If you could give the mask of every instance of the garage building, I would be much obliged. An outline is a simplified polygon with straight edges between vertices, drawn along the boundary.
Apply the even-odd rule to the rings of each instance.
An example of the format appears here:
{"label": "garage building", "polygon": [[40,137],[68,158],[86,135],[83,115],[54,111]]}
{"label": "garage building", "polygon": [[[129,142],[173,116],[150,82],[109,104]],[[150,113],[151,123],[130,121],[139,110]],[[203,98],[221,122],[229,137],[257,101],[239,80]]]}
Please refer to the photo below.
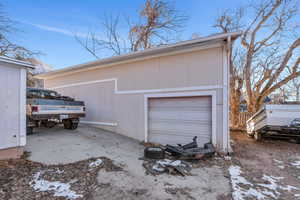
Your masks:
{"label": "garage building", "polygon": [[32,65],[28,63],[1,56],[0,57],[0,128],[1,126],[0,135],[0,159],[17,158],[23,154],[23,148],[26,143],[26,72],[27,68],[32,68]]}
{"label": "garage building", "polygon": [[38,78],[44,78],[46,88],[56,90],[64,95],[68,95],[79,100],[85,101],[87,114],[82,123],[91,124],[141,141],[165,144],[174,144],[191,142],[194,136],[198,136],[198,144],[202,145],[211,141],[219,151],[227,152],[229,148],[228,113],[229,108],[228,103],[229,58],[231,42],[238,37],[240,33],[226,33],[195,39],[174,44],[95,61],[65,68],[38,75]]}

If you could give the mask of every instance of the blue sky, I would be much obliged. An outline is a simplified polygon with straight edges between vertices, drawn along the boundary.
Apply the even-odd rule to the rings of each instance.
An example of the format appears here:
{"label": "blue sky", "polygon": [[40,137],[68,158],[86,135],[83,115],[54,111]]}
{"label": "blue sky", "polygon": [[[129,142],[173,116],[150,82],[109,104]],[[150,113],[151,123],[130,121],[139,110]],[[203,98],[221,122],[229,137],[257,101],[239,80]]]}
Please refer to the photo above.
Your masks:
{"label": "blue sky", "polygon": [[[5,12],[9,15],[11,19],[18,21],[18,28],[23,31],[13,36],[14,41],[34,51],[41,51],[44,55],[39,56],[39,59],[57,69],[95,60],[96,59],[83,49],[74,38],[73,33],[76,33],[83,37],[90,30],[94,30],[101,19],[106,14],[116,15],[120,13],[133,17],[136,15],[138,9],[142,6],[143,0],[48,0],[2,0]],[[174,0],[176,8],[186,13],[189,18],[187,25],[182,34],[182,39],[190,39],[193,33],[197,33],[201,35],[207,35],[217,31],[211,27],[215,19],[224,9],[237,7],[242,4],[243,0],[212,0],[208,1],[200,0]]]}

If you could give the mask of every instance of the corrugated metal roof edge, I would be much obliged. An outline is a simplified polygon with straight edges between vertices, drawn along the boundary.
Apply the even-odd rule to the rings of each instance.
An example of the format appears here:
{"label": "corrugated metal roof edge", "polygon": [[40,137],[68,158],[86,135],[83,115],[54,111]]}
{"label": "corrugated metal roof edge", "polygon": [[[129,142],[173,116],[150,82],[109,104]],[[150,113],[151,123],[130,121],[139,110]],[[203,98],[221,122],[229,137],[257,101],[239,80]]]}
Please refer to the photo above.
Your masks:
{"label": "corrugated metal roof edge", "polygon": [[172,49],[181,47],[184,48],[188,48],[193,47],[196,45],[200,45],[206,42],[212,41],[216,41],[217,42],[221,40],[219,39],[226,39],[230,36],[233,40],[240,36],[242,32],[231,32],[233,33],[228,33],[216,34],[205,37],[185,41],[163,46],[158,47],[144,50],[142,51],[134,52],[117,56],[115,56],[90,62],[85,63],[72,66],[57,70],[55,70],[45,73],[35,75],[36,77],[41,78],[45,78],[72,71],[87,68],[92,66],[96,66],[103,65],[110,63],[117,62],[134,59],[140,57],[144,57],[170,51]]}

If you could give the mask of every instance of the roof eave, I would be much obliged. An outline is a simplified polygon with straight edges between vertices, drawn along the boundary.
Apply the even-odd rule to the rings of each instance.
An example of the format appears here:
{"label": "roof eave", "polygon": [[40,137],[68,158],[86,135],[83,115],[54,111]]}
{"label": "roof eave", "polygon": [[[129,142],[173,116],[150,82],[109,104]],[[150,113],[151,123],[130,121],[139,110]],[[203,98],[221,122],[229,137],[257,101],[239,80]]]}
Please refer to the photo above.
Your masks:
{"label": "roof eave", "polygon": [[22,61],[15,59],[3,56],[0,56],[0,61],[3,62],[13,64],[18,66],[27,68],[34,69],[34,67],[31,63],[23,61]]}
{"label": "roof eave", "polygon": [[206,42],[211,42],[213,41],[218,42],[221,40],[226,40],[231,37],[231,40],[234,40],[242,34],[241,32],[233,32],[231,33],[226,33],[215,35],[210,36],[197,39],[190,40],[177,43],[159,47],[154,48],[136,52],[134,52],[118,56],[116,56],[99,60],[94,61],[73,66],[62,69],[52,71],[45,73],[34,75],[38,78],[46,78],[54,76],[58,74],[65,73],[70,72],[68,71],[79,70],[85,68],[87,69],[92,66],[101,65],[102,63],[109,62],[114,62],[118,60],[120,61],[123,60],[132,60],[138,57],[146,56],[148,55],[155,54],[155,53],[159,54],[163,51],[167,51],[170,49],[178,47],[182,47],[189,48],[194,45],[200,45]]}

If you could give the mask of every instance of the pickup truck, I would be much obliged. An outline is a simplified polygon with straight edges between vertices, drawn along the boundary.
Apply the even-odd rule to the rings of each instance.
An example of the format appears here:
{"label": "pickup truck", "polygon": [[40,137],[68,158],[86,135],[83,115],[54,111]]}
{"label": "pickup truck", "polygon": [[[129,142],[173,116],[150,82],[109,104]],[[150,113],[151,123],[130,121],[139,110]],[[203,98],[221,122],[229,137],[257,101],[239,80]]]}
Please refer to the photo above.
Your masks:
{"label": "pickup truck", "polygon": [[268,105],[264,105],[262,109],[261,109],[256,113],[249,119],[247,121],[247,134],[250,136],[254,136],[255,140],[259,140],[263,137],[286,138],[293,138],[300,142],[300,104],[270,104]]}
{"label": "pickup truck", "polygon": [[62,123],[65,129],[69,129],[73,130],[78,127],[79,119],[81,117],[85,117],[85,105],[83,101],[76,101],[72,98],[65,96],[61,95],[55,91],[44,89],[31,88],[27,88],[27,104],[26,108],[27,122],[27,133],[29,134],[33,133],[33,128],[44,126],[49,128],[53,127],[57,124]]}

